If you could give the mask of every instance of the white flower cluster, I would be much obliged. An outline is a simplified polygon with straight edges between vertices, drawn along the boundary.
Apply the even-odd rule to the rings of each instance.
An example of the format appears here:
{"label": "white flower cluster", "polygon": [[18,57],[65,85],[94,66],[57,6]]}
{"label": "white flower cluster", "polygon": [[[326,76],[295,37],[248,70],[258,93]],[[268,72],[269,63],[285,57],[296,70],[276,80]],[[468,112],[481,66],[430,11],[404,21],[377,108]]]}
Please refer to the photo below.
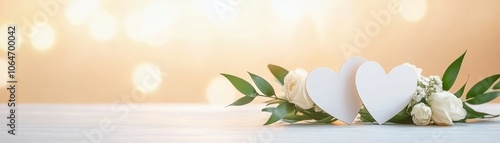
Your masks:
{"label": "white flower cluster", "polygon": [[443,91],[442,86],[442,82],[439,76],[435,76],[425,77],[421,76],[418,81],[417,88],[417,89],[413,96],[412,97],[412,104],[409,105],[413,105],[420,102],[421,102],[422,99],[433,94],[434,93],[442,92]]}
{"label": "white flower cluster", "polygon": [[[427,125],[433,123],[439,125],[454,125],[453,121],[458,121],[464,119],[467,113],[463,107],[462,99],[456,97],[455,95],[447,91],[443,91],[442,85],[442,81],[439,76],[434,76],[426,77],[419,75],[419,78],[416,90],[409,105],[410,109],[412,109],[411,113],[414,124],[419,125]],[[417,74],[421,74],[422,70],[412,65],[406,64],[414,68]]]}

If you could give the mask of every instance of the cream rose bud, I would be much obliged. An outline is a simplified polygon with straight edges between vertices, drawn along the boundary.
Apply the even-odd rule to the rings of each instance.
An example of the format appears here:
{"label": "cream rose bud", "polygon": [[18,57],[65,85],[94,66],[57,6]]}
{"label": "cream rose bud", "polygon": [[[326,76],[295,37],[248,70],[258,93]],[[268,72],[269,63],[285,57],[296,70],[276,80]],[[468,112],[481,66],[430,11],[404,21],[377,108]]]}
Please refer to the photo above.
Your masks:
{"label": "cream rose bud", "polygon": [[428,125],[430,123],[432,114],[431,108],[427,106],[427,105],[423,103],[419,103],[419,104],[414,105],[412,110],[411,113],[414,124],[424,126],[424,125]]}
{"label": "cream rose bud", "polygon": [[435,124],[440,125],[454,125],[453,121],[458,121],[464,119],[466,115],[466,111],[463,107],[463,105],[462,101],[453,94],[447,91],[441,91],[443,92],[434,93],[427,99],[432,111],[432,120]]}
{"label": "cream rose bud", "polygon": [[313,107],[314,103],[309,96],[306,90],[306,85],[305,87],[306,80],[308,73],[306,70],[300,68],[295,70],[291,71],[285,76],[284,80],[284,84],[282,90],[285,94],[286,99],[290,102],[303,109],[309,109]]}

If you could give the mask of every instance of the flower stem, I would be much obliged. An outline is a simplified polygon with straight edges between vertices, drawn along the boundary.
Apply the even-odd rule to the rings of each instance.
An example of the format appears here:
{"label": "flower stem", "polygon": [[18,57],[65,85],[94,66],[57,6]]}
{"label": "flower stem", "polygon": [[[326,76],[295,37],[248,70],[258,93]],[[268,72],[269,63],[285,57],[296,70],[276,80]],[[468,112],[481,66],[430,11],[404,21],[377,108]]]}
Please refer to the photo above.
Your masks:
{"label": "flower stem", "polygon": [[473,97],[468,99],[462,100],[462,102],[466,102],[475,98]]}
{"label": "flower stem", "polygon": [[272,98],[278,100],[287,101],[283,99],[277,97],[277,95],[272,96],[258,95],[259,96],[268,98]]}

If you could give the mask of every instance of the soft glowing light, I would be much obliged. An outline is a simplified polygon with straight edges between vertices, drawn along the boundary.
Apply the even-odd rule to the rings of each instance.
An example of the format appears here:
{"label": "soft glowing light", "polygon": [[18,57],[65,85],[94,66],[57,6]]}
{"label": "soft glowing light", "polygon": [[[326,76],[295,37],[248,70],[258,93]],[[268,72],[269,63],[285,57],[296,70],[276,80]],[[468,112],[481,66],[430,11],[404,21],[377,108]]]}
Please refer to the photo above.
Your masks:
{"label": "soft glowing light", "polygon": [[229,81],[221,77],[217,77],[212,80],[209,85],[207,89],[206,94],[208,102],[212,105],[219,106],[229,105],[231,103],[235,101],[236,95],[236,91]]}
{"label": "soft glowing light", "polygon": [[73,24],[78,25],[82,24],[98,7],[99,5],[99,0],[73,0],[69,2],[65,9],[65,15],[68,21]]}
{"label": "soft glowing light", "polygon": [[8,78],[7,69],[8,65],[7,61],[6,61],[2,59],[0,59],[0,70],[2,74],[0,74],[0,86],[2,86],[2,87],[6,85]]}
{"label": "soft glowing light", "polygon": [[180,9],[168,1],[154,0],[147,7],[144,11],[134,11],[129,13],[125,19],[125,30],[127,35],[133,40],[143,42],[151,46],[156,47],[162,46],[166,44],[171,35],[171,30],[169,29],[173,22],[178,18]]}
{"label": "soft glowing light", "polygon": [[[341,35],[348,38],[349,33],[352,32],[352,12],[351,0],[314,0],[308,1],[311,10],[309,10],[314,29],[317,35],[318,40],[318,44],[325,44],[325,46],[320,46],[320,50],[329,50],[327,44],[332,42],[331,38],[332,39],[341,40]],[[345,40],[350,40],[346,38]]]}
{"label": "soft glowing light", "polygon": [[210,35],[200,33],[200,32],[197,33],[196,30],[203,31],[196,28],[192,28],[194,29],[187,31],[186,30],[184,35],[182,35],[183,42],[186,43],[185,48],[186,53],[190,53],[184,57],[190,59],[190,62],[197,64],[199,66],[192,66],[191,69],[196,70],[202,70],[206,68],[209,68],[207,64],[206,65],[206,60],[209,59],[212,54],[215,53],[213,49],[212,37],[210,37]]}
{"label": "soft glowing light", "polygon": [[[11,36],[6,32],[0,32],[0,48],[3,50],[7,51],[8,45],[8,36]],[[17,29],[16,29],[17,31],[15,38],[16,36],[16,50],[19,50],[21,46],[20,46],[23,41],[20,34],[22,33]],[[7,24],[0,26],[0,31],[7,31],[8,26]]]}
{"label": "soft glowing light", "polygon": [[405,19],[412,22],[418,21],[424,17],[427,11],[427,0],[401,0],[400,8],[399,11],[404,19]]}
{"label": "soft glowing light", "polygon": [[[219,0],[195,0],[192,7],[194,10],[200,14],[204,15],[209,18],[212,22],[220,24],[228,24],[236,22],[236,18],[237,18],[239,14],[239,10],[242,2],[241,0],[229,0],[225,1]],[[245,1],[246,4],[251,1]]]}
{"label": "soft glowing light", "polygon": [[130,12],[126,17],[124,21],[124,25],[125,31],[128,37],[135,41],[140,41],[138,42],[144,41],[146,35],[142,34],[142,30],[139,28],[137,27],[141,27],[142,23],[142,19],[141,19],[143,14],[142,12],[134,11],[132,12]]}
{"label": "soft glowing light", "polygon": [[272,0],[272,3],[273,9],[275,13],[279,18],[283,18],[283,19],[296,21],[302,19],[305,14],[305,13],[307,6],[308,3],[303,0]]}
{"label": "soft glowing light", "polygon": [[[298,25],[298,21],[304,17],[306,10],[309,5],[309,3],[304,0],[272,0],[271,2],[274,12],[278,19],[284,19],[280,20],[270,23],[272,28],[270,30],[273,42],[276,46],[281,47],[291,47],[288,45],[296,45],[294,38],[300,31],[296,30]],[[292,46],[293,48],[298,47],[296,46]]]}
{"label": "soft glowing light", "polygon": [[108,40],[112,38],[116,35],[117,31],[117,23],[114,18],[113,16],[106,12],[99,12],[90,18],[89,26],[91,34],[98,40]]}
{"label": "soft glowing light", "polygon": [[159,31],[165,30],[168,26],[170,26],[178,14],[178,9],[177,9],[172,6],[166,1],[156,0],[152,2],[151,2],[149,6],[145,9],[143,19],[143,23],[141,27],[144,31],[146,35],[151,35]]}
{"label": "soft glowing light", "polygon": [[30,37],[31,37],[31,41],[32,45],[35,49],[42,50],[46,50],[52,47],[54,43],[55,39],[55,35],[54,31],[50,25],[47,25],[43,27],[36,27],[37,29],[37,31],[33,33]]}
{"label": "soft glowing light", "polygon": [[162,74],[158,66],[149,63],[145,63],[140,65],[135,69],[133,76],[133,81],[135,85],[141,92],[146,93],[152,92],[158,88],[162,81]]}
{"label": "soft glowing light", "polygon": [[152,47],[161,47],[166,45],[170,40],[170,39],[172,36],[170,32],[171,31],[163,31],[158,33],[157,33],[153,35],[149,36],[148,37],[144,42],[148,45]]}
{"label": "soft glowing light", "polygon": [[169,28],[177,18],[179,14],[179,10],[178,7],[171,6],[173,5],[167,1],[156,0],[151,2],[149,6],[145,9],[142,21],[141,28],[142,32],[140,37],[145,37],[145,42],[149,45],[155,47],[163,46],[170,37],[170,33]]}

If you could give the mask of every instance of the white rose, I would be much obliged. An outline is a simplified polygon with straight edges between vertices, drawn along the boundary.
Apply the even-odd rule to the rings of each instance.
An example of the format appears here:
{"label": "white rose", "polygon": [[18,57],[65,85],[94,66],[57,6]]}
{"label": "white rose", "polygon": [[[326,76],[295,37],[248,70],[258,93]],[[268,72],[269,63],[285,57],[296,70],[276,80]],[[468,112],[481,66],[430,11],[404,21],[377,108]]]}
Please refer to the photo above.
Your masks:
{"label": "white rose", "polygon": [[427,105],[423,103],[420,103],[413,106],[411,113],[414,124],[424,126],[424,125],[428,125],[430,123],[432,114],[431,108],[427,106]]}
{"label": "white rose", "polygon": [[444,92],[440,92],[432,94],[427,100],[432,110],[432,119],[436,125],[454,125],[453,121],[458,121],[464,119],[466,115],[466,111],[463,107],[463,105],[462,101],[453,94],[447,91],[442,91]]}
{"label": "white rose", "polygon": [[419,78],[420,77],[422,76],[422,71],[424,71],[420,68],[419,68],[412,64],[408,63],[404,63],[403,65],[408,66],[412,68],[413,68]]}
{"label": "white rose", "polygon": [[309,109],[313,107],[314,103],[309,96],[306,90],[305,82],[308,74],[307,70],[301,69],[300,68],[295,70],[291,71],[285,76],[284,80],[284,84],[282,90],[285,94],[286,99],[290,102],[303,109]]}

